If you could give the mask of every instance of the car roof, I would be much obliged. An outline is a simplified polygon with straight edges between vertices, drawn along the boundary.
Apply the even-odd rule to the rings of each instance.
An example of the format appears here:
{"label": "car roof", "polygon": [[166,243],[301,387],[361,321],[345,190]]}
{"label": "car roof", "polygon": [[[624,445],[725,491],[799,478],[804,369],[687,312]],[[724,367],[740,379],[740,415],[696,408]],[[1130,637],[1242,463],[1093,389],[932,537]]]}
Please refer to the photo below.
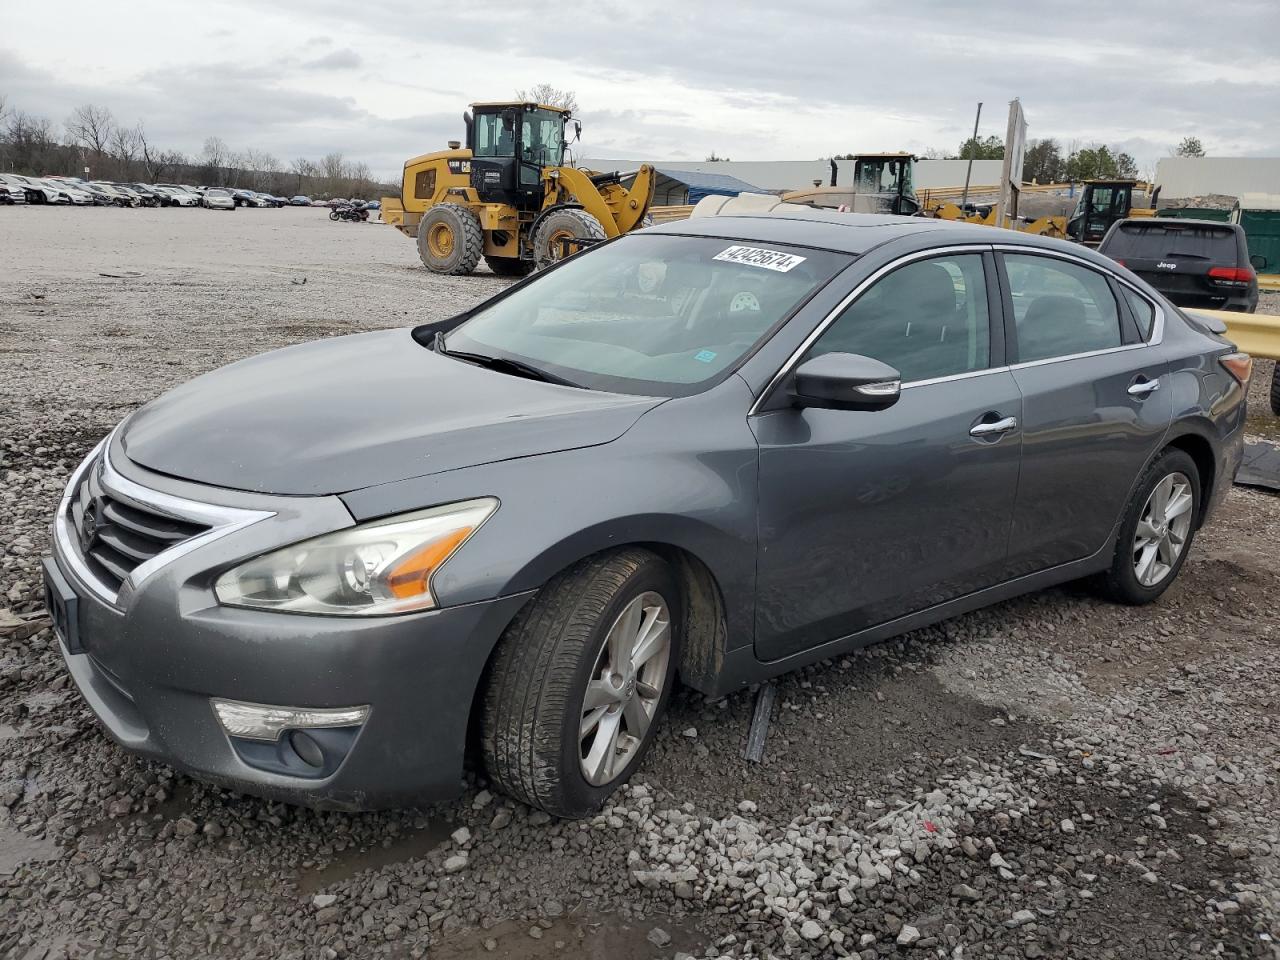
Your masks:
{"label": "car roof", "polygon": [[[798,206],[793,210],[691,218],[646,228],[645,232],[700,236],[816,247],[858,256],[891,241],[930,234],[939,246],[959,243],[1007,244],[1069,251],[1078,256],[1095,259],[1091,251],[1079,245],[1012,230],[998,230],[990,226],[926,217],[847,213]],[[1102,263],[1110,264],[1105,258],[1095,257]]]}
{"label": "car roof", "polygon": [[1156,226],[1177,228],[1187,226],[1223,228],[1237,232],[1243,232],[1243,227],[1239,224],[1207,219],[1174,217],[1132,217],[1116,221],[1116,228],[1130,226]]}

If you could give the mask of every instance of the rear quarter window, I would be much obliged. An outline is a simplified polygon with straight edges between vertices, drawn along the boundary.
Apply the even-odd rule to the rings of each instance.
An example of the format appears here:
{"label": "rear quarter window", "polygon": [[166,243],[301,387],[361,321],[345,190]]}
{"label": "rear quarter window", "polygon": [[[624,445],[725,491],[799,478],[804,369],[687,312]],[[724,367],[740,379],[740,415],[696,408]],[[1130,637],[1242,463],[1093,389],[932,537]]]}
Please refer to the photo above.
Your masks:
{"label": "rear quarter window", "polygon": [[1126,287],[1121,286],[1121,291],[1137,325],[1143,340],[1149,340],[1154,323],[1154,306],[1144,297]]}
{"label": "rear quarter window", "polygon": [[1175,259],[1208,261],[1235,265],[1237,257],[1237,245],[1234,231],[1227,227],[1179,224],[1175,221],[1164,223],[1153,221],[1149,223],[1125,224],[1118,226],[1101,251],[1115,259]]}

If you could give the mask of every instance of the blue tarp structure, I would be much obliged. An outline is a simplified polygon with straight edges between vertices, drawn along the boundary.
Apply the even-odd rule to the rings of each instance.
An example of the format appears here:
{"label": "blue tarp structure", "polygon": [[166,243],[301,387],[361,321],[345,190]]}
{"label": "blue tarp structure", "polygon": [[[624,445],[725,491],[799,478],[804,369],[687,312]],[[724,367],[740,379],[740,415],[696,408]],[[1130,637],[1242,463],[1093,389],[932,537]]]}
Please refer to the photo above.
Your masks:
{"label": "blue tarp structure", "polygon": [[[732,176],[721,174],[711,174],[658,167],[659,181],[656,191],[655,202],[695,204],[704,197],[710,195],[737,196],[740,192],[765,193],[769,192]],[[663,178],[682,184],[687,188],[687,199],[681,200],[673,198],[662,201],[657,198],[676,192],[673,188],[675,184],[664,183]]]}

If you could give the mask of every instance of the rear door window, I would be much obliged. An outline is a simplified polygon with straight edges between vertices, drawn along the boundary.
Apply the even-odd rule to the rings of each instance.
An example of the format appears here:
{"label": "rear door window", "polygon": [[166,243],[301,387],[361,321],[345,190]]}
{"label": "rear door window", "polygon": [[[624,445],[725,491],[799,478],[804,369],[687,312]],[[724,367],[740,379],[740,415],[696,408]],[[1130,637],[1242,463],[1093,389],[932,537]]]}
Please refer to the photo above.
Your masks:
{"label": "rear door window", "polygon": [[1024,362],[1068,356],[1116,347],[1122,344],[1119,310],[1107,279],[1094,270],[1063,260],[1042,256],[1006,254],[1003,258],[1011,296],[1017,336],[1017,361]]}
{"label": "rear door window", "polygon": [[1237,252],[1234,232],[1226,227],[1179,224],[1175,221],[1164,224],[1154,221],[1150,223],[1120,225],[1107,243],[1103,252],[1114,259],[1123,260],[1209,261],[1235,265]]}

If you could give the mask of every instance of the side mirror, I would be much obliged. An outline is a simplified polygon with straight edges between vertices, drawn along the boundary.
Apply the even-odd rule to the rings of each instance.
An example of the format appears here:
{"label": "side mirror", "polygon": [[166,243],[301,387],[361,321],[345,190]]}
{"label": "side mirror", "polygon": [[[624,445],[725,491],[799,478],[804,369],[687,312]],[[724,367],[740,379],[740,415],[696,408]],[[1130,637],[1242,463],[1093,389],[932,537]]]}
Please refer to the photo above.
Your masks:
{"label": "side mirror", "polygon": [[581,126],[580,122],[576,121],[574,122],[575,134],[575,142],[580,141],[581,135]]}
{"label": "side mirror", "polygon": [[794,402],[800,406],[845,410],[881,410],[893,405],[900,397],[901,375],[894,367],[869,357],[846,353],[828,353],[805,361],[794,372],[791,392]]}
{"label": "side mirror", "polygon": [[1258,254],[1250,255],[1250,262],[1257,272],[1261,272],[1267,267],[1268,261],[1266,257]]}

